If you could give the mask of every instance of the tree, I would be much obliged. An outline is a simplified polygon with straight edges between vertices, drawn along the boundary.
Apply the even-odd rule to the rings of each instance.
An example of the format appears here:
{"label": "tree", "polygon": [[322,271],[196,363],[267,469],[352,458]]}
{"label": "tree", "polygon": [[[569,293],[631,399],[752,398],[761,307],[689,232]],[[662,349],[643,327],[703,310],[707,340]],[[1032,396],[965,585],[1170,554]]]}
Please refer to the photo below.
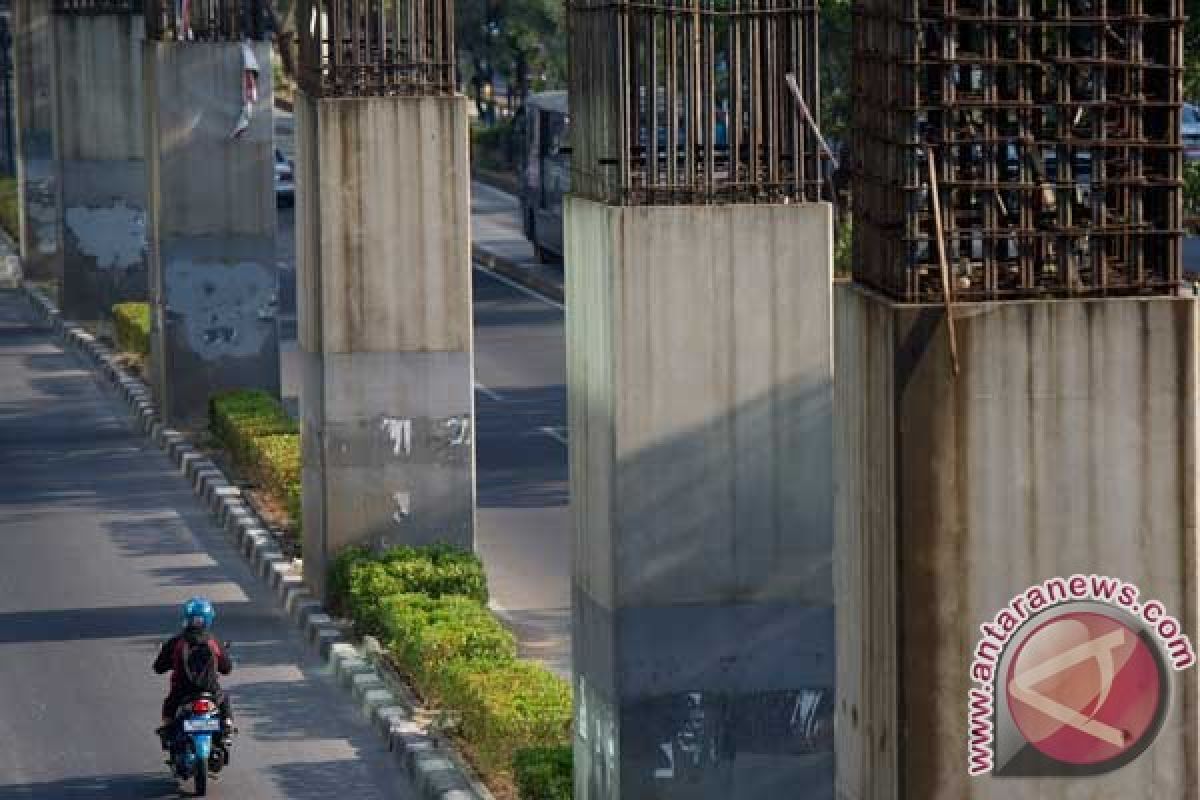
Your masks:
{"label": "tree", "polygon": [[849,129],[851,104],[851,85],[852,27],[851,0],[824,0],[820,6],[820,78],[822,89],[821,126],[826,138],[843,141]]}
{"label": "tree", "polygon": [[521,97],[531,89],[556,88],[564,85],[566,75],[565,18],[563,0],[456,0],[456,32],[458,46],[465,60],[476,71],[487,65],[505,75]]}

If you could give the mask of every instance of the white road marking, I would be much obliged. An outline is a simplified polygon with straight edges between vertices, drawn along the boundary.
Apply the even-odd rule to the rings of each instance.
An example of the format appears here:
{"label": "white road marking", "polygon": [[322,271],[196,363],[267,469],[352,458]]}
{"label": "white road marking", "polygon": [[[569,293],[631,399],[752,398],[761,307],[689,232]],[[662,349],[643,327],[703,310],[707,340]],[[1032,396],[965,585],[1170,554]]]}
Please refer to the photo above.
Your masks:
{"label": "white road marking", "polygon": [[478,391],[480,391],[490,399],[496,402],[504,402],[503,397],[499,394],[481,383],[477,381],[474,384],[474,388]]}
{"label": "white road marking", "polygon": [[554,439],[566,447],[568,444],[568,439],[562,432],[560,434],[561,428],[546,426],[538,428],[540,432]]}
{"label": "white road marking", "polygon": [[540,294],[535,291],[491,270],[476,263],[473,268],[519,292],[561,311],[565,311],[564,306]]}

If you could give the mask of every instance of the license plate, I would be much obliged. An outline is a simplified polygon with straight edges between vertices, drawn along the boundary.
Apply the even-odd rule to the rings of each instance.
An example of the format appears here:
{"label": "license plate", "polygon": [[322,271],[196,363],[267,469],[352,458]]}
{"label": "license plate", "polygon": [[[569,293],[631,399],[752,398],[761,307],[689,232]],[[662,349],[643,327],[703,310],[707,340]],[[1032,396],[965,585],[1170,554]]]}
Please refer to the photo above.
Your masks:
{"label": "license plate", "polygon": [[202,718],[186,719],[183,722],[183,730],[188,733],[207,732],[220,732],[220,720],[216,719]]}

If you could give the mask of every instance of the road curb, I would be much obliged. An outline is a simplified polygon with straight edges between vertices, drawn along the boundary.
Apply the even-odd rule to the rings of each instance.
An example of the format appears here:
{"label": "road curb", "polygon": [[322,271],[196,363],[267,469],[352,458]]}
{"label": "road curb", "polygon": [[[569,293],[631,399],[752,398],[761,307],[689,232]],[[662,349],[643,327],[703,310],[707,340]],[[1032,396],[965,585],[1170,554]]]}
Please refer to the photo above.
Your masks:
{"label": "road curb", "polygon": [[535,271],[516,262],[494,253],[476,244],[472,246],[472,252],[475,263],[490,271],[503,276],[544,296],[559,303],[564,303],[564,291],[562,287],[540,275]]}
{"label": "road curb", "polygon": [[415,788],[420,800],[495,800],[489,791],[474,777],[461,755],[413,720],[424,713],[409,692],[395,685],[368,646],[354,644],[348,626],[337,622],[303,585],[299,561],[286,558],[266,525],[245,502],[239,488],[181,432],[164,427],[150,391],[142,381],[119,366],[115,354],[79,325],[63,319],[58,309],[42,291],[25,285],[23,290],[33,312],[53,329],[69,350],[83,357],[102,375],[125,402],[138,427],[166,455],[255,574],[274,594],[287,619],[302,633],[308,648],[318,654],[335,684],[353,701],[372,729],[384,740]]}

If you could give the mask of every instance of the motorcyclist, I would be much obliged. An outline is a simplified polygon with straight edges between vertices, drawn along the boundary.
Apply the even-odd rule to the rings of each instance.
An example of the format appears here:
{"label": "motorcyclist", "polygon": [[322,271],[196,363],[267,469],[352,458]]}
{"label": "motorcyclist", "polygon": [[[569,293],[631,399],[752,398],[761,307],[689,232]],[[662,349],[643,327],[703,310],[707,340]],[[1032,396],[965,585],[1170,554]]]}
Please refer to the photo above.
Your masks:
{"label": "motorcyclist", "polygon": [[183,605],[183,629],[163,644],[152,668],[157,675],[171,671],[170,690],[162,705],[162,726],[156,730],[165,750],[169,748],[171,731],[178,708],[186,701],[204,693],[212,694],[220,711],[224,736],[227,740],[233,731],[231,710],[227,694],[221,690],[217,675],[230,675],[233,666],[229,655],[212,634],[212,628],[215,618],[215,608],[207,598],[193,597]]}

